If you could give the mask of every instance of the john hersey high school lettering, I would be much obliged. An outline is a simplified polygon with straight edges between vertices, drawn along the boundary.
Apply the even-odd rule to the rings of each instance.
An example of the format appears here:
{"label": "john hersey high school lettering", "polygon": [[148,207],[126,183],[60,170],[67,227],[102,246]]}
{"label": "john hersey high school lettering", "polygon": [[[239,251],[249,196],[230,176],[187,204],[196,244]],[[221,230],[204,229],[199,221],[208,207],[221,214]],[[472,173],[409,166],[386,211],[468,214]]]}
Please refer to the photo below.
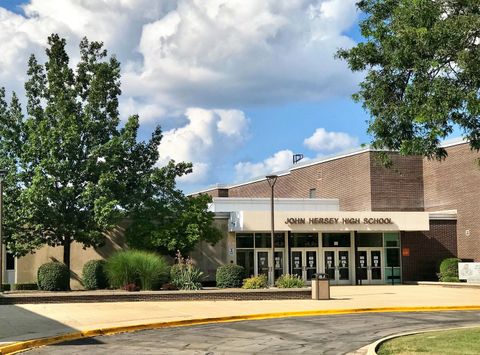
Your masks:
{"label": "john hersey high school lettering", "polygon": [[436,280],[440,262],[447,257],[458,257],[466,261],[480,261],[480,212],[478,201],[480,194],[480,168],[476,162],[480,154],[470,150],[469,145],[461,140],[444,145],[449,157],[442,161],[430,161],[417,156],[404,157],[394,152],[388,152],[393,165],[389,169],[379,163],[378,152],[368,148],[292,166],[289,170],[276,173],[274,212],[274,256],[271,243],[271,188],[265,177],[230,185],[220,185],[198,192],[210,194],[214,198],[210,209],[215,212],[217,225],[223,230],[225,236],[221,243],[213,247],[202,243],[193,256],[208,274],[213,274],[217,263],[232,263],[244,266],[250,275],[266,274],[270,280],[286,273],[298,275],[309,282],[315,273],[327,273],[333,285],[385,284],[427,280]]}
{"label": "john hersey high school lettering", "polygon": [[[215,224],[223,232],[224,238],[214,246],[201,242],[191,256],[206,275],[213,281],[218,266],[231,263],[244,266],[249,275],[266,274],[271,281],[282,274],[295,274],[309,282],[315,273],[327,273],[334,285],[385,284],[437,279],[438,266],[444,258],[458,257],[466,261],[480,261],[480,168],[477,162],[478,152],[471,151],[467,143],[459,141],[444,145],[449,157],[442,161],[430,161],[417,156],[403,157],[394,152],[388,152],[393,165],[389,169],[379,163],[378,151],[367,148],[329,157],[296,164],[286,171],[276,172],[274,221],[274,249],[271,244],[271,189],[265,177],[230,185],[219,185],[195,193],[205,193],[214,197],[210,208],[215,214]],[[37,267],[53,258],[61,260],[62,248],[43,247],[35,254],[16,259],[6,254],[4,268],[4,279],[11,283],[35,282]],[[71,266],[73,273],[80,275],[85,261],[107,257],[126,245],[120,227],[108,239],[104,248],[84,250],[80,245],[72,245]],[[72,288],[77,287],[72,279]]]}

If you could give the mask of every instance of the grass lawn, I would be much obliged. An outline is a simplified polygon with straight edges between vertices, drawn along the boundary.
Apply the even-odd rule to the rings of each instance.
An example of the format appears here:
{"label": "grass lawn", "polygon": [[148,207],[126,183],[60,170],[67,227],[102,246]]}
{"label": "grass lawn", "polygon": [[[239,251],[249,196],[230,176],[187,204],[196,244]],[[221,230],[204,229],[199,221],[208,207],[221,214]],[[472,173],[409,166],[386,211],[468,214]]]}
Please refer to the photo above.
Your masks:
{"label": "grass lawn", "polygon": [[445,331],[439,331],[401,337],[390,340],[382,344],[377,352],[380,355],[416,354],[420,353],[425,354],[446,354],[450,355],[457,354],[461,355],[480,354],[480,328],[471,328],[467,329],[461,329]]}

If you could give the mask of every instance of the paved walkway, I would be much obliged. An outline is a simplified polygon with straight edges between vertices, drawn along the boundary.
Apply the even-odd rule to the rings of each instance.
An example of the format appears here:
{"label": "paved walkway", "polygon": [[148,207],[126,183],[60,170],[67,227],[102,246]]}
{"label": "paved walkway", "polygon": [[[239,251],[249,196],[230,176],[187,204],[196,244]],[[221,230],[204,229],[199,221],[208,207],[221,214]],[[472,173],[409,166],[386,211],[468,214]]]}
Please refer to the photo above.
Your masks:
{"label": "paved walkway", "polygon": [[216,301],[154,302],[93,303],[77,304],[46,304],[6,305],[0,306],[0,344],[55,335],[65,333],[111,327],[194,319],[271,313],[328,310],[409,307],[441,307],[480,306],[480,288],[448,288],[435,286],[401,285],[393,286],[383,285],[381,286],[340,286],[331,288],[331,300],[325,301],[300,300],[252,301]]}

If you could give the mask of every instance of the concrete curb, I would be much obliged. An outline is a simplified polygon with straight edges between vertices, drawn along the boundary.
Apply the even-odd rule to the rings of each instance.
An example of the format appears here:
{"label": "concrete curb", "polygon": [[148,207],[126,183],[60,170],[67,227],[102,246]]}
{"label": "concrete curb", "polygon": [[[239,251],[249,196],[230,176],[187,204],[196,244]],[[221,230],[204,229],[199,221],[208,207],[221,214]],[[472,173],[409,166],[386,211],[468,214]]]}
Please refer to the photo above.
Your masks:
{"label": "concrete curb", "polygon": [[436,332],[453,330],[464,329],[469,329],[480,328],[480,324],[476,326],[468,326],[438,329],[423,330],[419,331],[407,332],[389,336],[378,340],[375,342],[369,345],[366,354],[369,355],[377,355],[377,351],[380,346],[380,345],[389,340],[401,337],[419,334],[428,333],[432,333]]}
{"label": "concrete curb", "polygon": [[397,312],[418,312],[441,311],[480,310],[480,305],[472,306],[458,306],[408,307],[394,307],[372,308],[321,310],[271,313],[205,318],[140,324],[136,325],[112,327],[67,333],[54,336],[29,340],[0,346],[0,355],[12,354],[38,347],[85,338],[107,335],[151,329],[158,329],[172,327],[179,327],[206,324],[268,319],[276,318],[299,317],[328,315],[349,314],[374,313]]}

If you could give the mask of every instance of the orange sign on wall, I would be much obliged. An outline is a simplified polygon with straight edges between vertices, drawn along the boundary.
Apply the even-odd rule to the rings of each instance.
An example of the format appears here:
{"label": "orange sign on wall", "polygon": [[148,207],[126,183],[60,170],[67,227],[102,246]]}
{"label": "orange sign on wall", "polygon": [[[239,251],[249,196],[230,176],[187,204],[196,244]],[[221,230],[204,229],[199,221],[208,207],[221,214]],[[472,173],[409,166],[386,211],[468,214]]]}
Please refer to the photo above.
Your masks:
{"label": "orange sign on wall", "polygon": [[404,247],[406,248],[402,248],[402,256],[406,257],[410,256],[410,248]]}

